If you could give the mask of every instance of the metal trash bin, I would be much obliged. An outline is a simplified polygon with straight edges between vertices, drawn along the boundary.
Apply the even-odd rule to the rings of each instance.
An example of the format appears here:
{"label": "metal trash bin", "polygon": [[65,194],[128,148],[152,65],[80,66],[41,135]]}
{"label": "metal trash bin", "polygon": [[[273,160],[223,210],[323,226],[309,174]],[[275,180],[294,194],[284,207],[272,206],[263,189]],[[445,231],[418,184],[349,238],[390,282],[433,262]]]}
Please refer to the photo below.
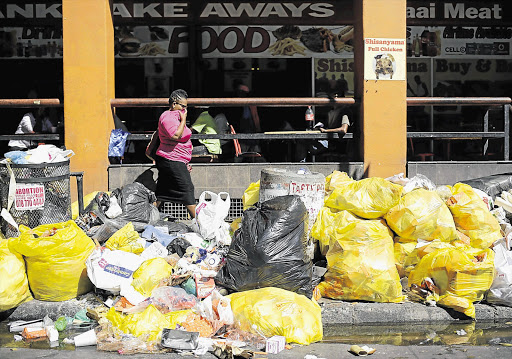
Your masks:
{"label": "metal trash bin", "polygon": [[[18,225],[22,224],[31,228],[44,224],[58,223],[70,220],[71,216],[70,171],[69,160],[61,162],[36,164],[9,164],[16,180],[16,195],[9,212]],[[11,175],[7,164],[0,164],[0,203],[3,209],[8,207],[9,186]],[[3,218],[1,218],[1,228],[7,238],[19,236],[19,232]]]}

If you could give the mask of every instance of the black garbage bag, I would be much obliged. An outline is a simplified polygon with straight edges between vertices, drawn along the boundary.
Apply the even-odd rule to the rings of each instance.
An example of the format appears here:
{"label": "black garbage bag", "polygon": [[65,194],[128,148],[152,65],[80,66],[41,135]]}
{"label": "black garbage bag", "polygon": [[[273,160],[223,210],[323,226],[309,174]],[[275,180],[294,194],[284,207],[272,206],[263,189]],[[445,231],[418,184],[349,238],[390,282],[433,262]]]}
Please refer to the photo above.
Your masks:
{"label": "black garbage bag", "polygon": [[169,234],[180,234],[192,232],[191,228],[185,224],[181,222],[175,222],[171,221],[159,220],[153,225],[156,227],[167,227]]}
{"label": "black garbage bag", "polygon": [[158,210],[153,204],[156,200],[156,196],[154,192],[150,190],[140,183],[134,182],[112,192],[112,195],[116,196],[123,213],[114,219],[118,220],[122,220],[134,222],[139,222],[149,224],[155,224],[160,218]]}
{"label": "black garbage bag", "polygon": [[170,255],[176,253],[181,259],[185,253],[188,247],[192,246],[189,242],[182,238],[178,237],[173,241],[166,247]]}
{"label": "black garbage bag", "polygon": [[159,221],[160,217],[158,210],[153,204],[156,199],[155,194],[140,183],[133,183],[122,187],[124,188],[114,190],[111,195],[116,197],[119,204],[122,210],[122,214],[114,218],[108,218],[105,214],[109,208],[110,204],[110,197],[108,193],[100,191],[85,209],[83,214],[80,215],[75,221],[80,228],[85,231],[88,236],[97,240],[101,244],[108,240],[115,232],[125,226],[127,223],[132,222],[134,229],[139,232],[143,231],[147,224],[154,224]]}
{"label": "black garbage bag", "polygon": [[469,185],[474,188],[481,190],[491,196],[493,200],[503,192],[512,189],[512,173],[505,173],[501,174],[498,174],[467,180],[461,182]]}
{"label": "black garbage bag", "polygon": [[308,212],[300,197],[290,195],[277,197],[259,204],[244,211],[240,228],[235,233],[226,258],[226,264],[219,272],[215,279],[217,284],[236,291],[242,291],[265,287],[277,287],[305,295],[311,299],[312,293],[312,263],[307,253],[307,234]]}

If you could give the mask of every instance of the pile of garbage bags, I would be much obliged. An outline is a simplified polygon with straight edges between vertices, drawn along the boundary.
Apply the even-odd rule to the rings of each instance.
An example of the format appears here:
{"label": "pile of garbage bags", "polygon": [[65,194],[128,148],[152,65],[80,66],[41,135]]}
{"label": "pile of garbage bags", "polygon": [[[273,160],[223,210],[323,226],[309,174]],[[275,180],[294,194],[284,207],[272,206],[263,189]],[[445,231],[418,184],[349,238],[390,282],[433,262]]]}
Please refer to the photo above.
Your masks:
{"label": "pile of garbage bags", "polygon": [[[46,301],[64,301],[92,291],[102,300],[101,305],[88,309],[88,315],[99,324],[93,331],[67,340],[77,346],[96,344],[99,350],[114,351],[125,354],[170,351],[189,351],[197,355],[212,351],[242,351],[248,346],[262,351],[271,342],[307,344],[321,340],[323,331],[320,307],[313,298],[312,263],[306,251],[308,212],[299,196],[282,196],[248,208],[238,222],[240,228],[233,228],[226,220],[230,205],[228,193],[205,192],[201,195],[194,220],[188,224],[177,222],[160,213],[154,205],[155,194],[138,182],[110,192],[95,192],[85,196],[86,207],[82,214],[74,213],[74,220],[29,228],[20,224],[20,236],[0,240],[0,271],[16,271],[0,287],[0,310],[8,310],[34,298]],[[34,339],[37,335],[50,337],[51,328],[60,327],[48,318],[38,332],[19,326],[23,338]],[[280,346],[270,345],[271,351]]]}
{"label": "pile of garbage bags", "polygon": [[[427,178],[421,175],[408,180],[402,174],[386,179],[373,177],[355,182],[344,173],[334,172],[326,180],[327,194],[324,207],[319,214],[311,233],[318,241],[320,252],[327,258],[327,271],[317,288],[316,297],[322,296],[335,299],[383,302],[400,302],[407,299],[443,306],[463,313],[469,317],[476,317],[473,303],[486,299],[492,303],[512,306],[511,298],[512,280],[512,253],[510,249],[510,235],[512,228],[506,219],[495,215],[489,196],[465,183],[437,187]],[[500,262],[495,262],[495,254],[500,254]]]}
{"label": "pile of garbage bags", "polygon": [[[200,355],[210,351],[219,356],[243,352],[247,346],[272,353],[286,343],[309,344],[323,339],[321,309],[317,301],[322,297],[338,300],[397,303],[409,300],[448,308],[475,318],[474,302],[485,300],[489,303],[512,306],[512,211],[497,205],[512,198],[510,193],[492,196],[461,182],[451,186],[437,186],[422,175],[409,179],[400,174],[386,179],[375,177],[356,181],[343,172],[335,171],[326,178],[324,204],[309,229],[309,212],[300,195],[282,195],[260,203],[258,182],[250,184],[244,196],[243,216],[229,224],[226,220],[230,206],[229,193],[204,192],[200,197],[195,219],[187,225],[163,216],[154,205],[155,194],[138,182],[110,192],[95,192],[85,196],[86,210],[67,222],[44,225],[31,229],[21,225],[19,237],[0,240],[0,275],[8,280],[0,282],[0,310],[8,310],[32,299],[61,302],[93,290],[103,303],[86,311],[98,324],[89,334],[70,339],[76,346],[96,344],[98,349],[126,354],[177,351]],[[46,320],[40,333],[49,336],[60,324]],[[317,242],[313,260],[308,250],[310,236]]]}

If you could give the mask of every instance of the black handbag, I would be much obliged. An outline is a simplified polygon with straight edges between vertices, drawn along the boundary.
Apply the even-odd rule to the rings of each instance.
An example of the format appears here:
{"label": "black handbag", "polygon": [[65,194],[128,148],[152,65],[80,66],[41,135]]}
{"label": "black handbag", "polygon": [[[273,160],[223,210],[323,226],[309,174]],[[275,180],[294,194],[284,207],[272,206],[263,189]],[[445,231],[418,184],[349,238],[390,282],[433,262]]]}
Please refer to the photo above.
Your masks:
{"label": "black handbag", "polygon": [[156,155],[156,153],[159,147],[160,143],[159,135],[158,132],[158,128],[152,135],[149,143],[146,149],[145,154],[150,160],[155,161]]}

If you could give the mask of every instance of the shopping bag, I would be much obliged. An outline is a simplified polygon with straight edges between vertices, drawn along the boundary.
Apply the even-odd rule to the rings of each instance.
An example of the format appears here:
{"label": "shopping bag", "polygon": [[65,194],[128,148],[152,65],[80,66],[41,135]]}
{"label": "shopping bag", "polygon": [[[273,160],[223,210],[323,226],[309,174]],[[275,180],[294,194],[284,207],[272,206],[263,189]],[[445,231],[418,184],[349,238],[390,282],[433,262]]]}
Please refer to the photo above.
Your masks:
{"label": "shopping bag", "polygon": [[117,295],[121,291],[121,287],[131,285],[133,278],[133,274],[139,267],[143,263],[144,259],[135,254],[119,250],[112,250],[102,247],[96,247],[86,261],[87,270],[87,274],[90,280],[97,288],[109,291]]}
{"label": "shopping bag", "polygon": [[226,192],[221,192],[217,194],[209,191],[204,191],[200,196],[198,204],[196,208],[196,220],[199,233],[204,239],[209,240],[215,239],[222,244],[228,245],[232,242],[229,234],[229,225],[224,221],[229,212],[230,204],[230,195]]}
{"label": "shopping bag", "polygon": [[145,154],[150,160],[155,161],[156,155],[156,153],[160,144],[160,141],[158,129],[152,134],[152,135],[149,143],[146,149]]}
{"label": "shopping bag", "polygon": [[109,144],[108,151],[108,157],[123,157],[125,152],[126,142],[127,138],[130,133],[126,132],[121,129],[115,129],[111,131]]}

